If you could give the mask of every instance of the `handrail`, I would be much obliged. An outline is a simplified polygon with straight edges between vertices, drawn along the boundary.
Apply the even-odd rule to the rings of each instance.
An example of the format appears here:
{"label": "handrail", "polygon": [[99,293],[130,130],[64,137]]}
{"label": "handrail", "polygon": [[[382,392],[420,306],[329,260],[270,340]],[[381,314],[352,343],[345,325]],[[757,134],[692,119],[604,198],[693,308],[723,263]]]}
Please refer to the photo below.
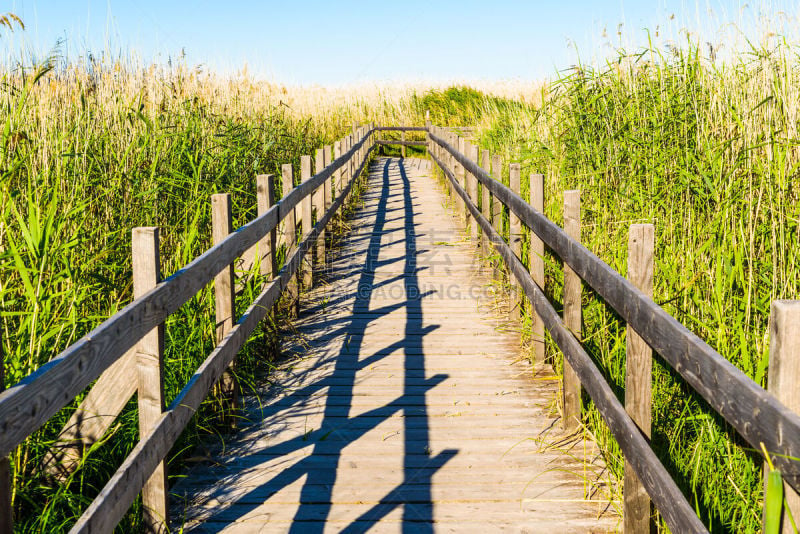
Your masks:
{"label": "handrail", "polygon": [[426,127],[402,126],[378,126],[373,128],[376,131],[426,131]]}
{"label": "handrail", "polygon": [[534,282],[530,274],[508,245],[482,214],[459,183],[452,171],[431,151],[431,156],[449,179],[453,188],[462,199],[470,212],[518,281],[556,343],[562,351],[597,407],[652,499],[673,532],[707,532],[691,506],[650,447],[647,441],[615,395],[611,388],[580,343],[566,327],[541,288]]}
{"label": "handrail", "polygon": [[213,279],[224,266],[230,264],[277,226],[286,215],[351,159],[362,147],[375,129],[370,129],[345,153],[320,172],[298,186],[265,213],[239,228],[218,244],[213,246],[141,297],[136,299],[47,363],[0,394],[0,458],[6,455],[68,403],[138,342],[141,337],[161,323]]}
{"label": "handrail", "polygon": [[793,458],[800,458],[800,416],[787,408],[772,394],[762,388],[618,273],[507,187],[494,179],[475,163],[450,145],[431,128],[428,131],[430,140],[442,147],[483,184],[589,285],[659,354],[729,423],[760,453],[762,443],[769,452],[773,463],[780,469],[785,481],[800,491],[800,464]]}
{"label": "handrail", "polygon": [[[275,303],[328,222],[341,206],[352,188],[355,178],[361,174],[375,145],[370,145],[367,150],[359,167],[336,199],[287,261],[277,275],[259,295],[223,340],[210,354],[159,419],[152,431],[140,441],[70,531],[71,534],[111,531],[128,509],[159,462],[168,452],[205,397],[211,386],[217,382],[251,333]],[[365,135],[365,139],[370,135],[371,131]]]}

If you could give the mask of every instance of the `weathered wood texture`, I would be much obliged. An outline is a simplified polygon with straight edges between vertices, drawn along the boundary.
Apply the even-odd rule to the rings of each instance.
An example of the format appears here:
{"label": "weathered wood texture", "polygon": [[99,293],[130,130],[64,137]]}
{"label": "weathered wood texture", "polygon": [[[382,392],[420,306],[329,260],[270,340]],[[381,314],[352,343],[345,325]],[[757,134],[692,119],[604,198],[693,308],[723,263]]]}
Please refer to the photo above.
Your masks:
{"label": "weathered wood texture", "polygon": [[[220,343],[231,329],[235,320],[235,307],[234,274],[233,263],[223,266],[214,279],[215,308],[216,330],[216,343]],[[212,195],[212,240],[215,245],[222,243],[232,231],[232,214],[231,199],[228,193]],[[238,387],[235,376],[235,361],[232,361],[223,376],[218,386],[218,395],[222,403],[220,408],[223,412],[236,409],[238,397]]]}
{"label": "weathered wood texture", "polygon": [[[317,189],[314,197],[315,201],[314,209],[315,213],[315,221],[320,218],[324,212],[325,206],[325,183]],[[324,230],[316,243],[315,262],[320,263],[324,263],[325,253],[325,242],[326,236]],[[324,147],[316,150],[315,161],[315,174],[321,173],[325,166],[325,160]]]}
{"label": "weathered wood texture", "polygon": [[[605,420],[625,456],[633,466],[671,530],[675,532],[708,532],[653,451],[612,390],[579,341],[561,320],[547,297],[531,278],[527,270],[513,253],[501,236],[479,212],[473,203],[468,203],[469,209],[487,234],[513,276],[517,279],[556,344],[577,373],[581,382]],[[454,174],[442,168],[452,184],[456,183]],[[466,193],[456,187],[460,196],[465,199]],[[442,167],[441,161],[434,157],[437,164]]]}
{"label": "weathered wood texture", "polygon": [[[522,259],[522,226],[520,220],[514,213],[509,213],[509,237],[508,242],[512,251],[518,258]],[[518,283],[512,279],[509,300],[509,308],[510,318],[514,321],[519,321],[521,318],[520,288]],[[521,173],[520,164],[516,163],[509,164],[509,181],[510,187],[517,195],[521,194]]]}
{"label": "weathered wood texture", "polygon": [[590,286],[662,357],[723,417],[758,451],[762,441],[769,451],[775,453],[775,462],[788,483],[796,489],[800,488],[800,463],[790,459],[800,457],[800,416],[786,407],[773,395],[762,388],[698,337],[591,252],[502,184],[496,182],[474,163],[459,153],[441,137],[431,133],[431,140],[443,147],[446,153],[457,159],[519,216],[523,223],[533,230],[551,250],[567,264]]}
{"label": "weathered wood texture", "polygon": [[381,146],[385,146],[398,145],[404,148],[408,146],[422,147],[426,147],[426,142],[424,141],[398,140],[391,140],[384,139],[380,140],[376,140],[376,144]]}
{"label": "weathered wood texture", "polygon": [[[301,203],[302,209],[301,223],[302,229],[302,239],[308,236],[312,229],[313,193],[304,198]],[[301,279],[304,291],[311,288],[313,284],[313,254],[309,254],[303,262]],[[301,173],[300,179],[302,184],[309,181],[312,175],[311,160],[311,155],[304,155],[300,157]]]}
{"label": "weathered wood texture", "polygon": [[[569,266],[564,264],[563,317],[566,328],[570,330],[579,342],[582,338],[582,282],[580,278]],[[562,403],[564,429],[575,432],[581,423],[581,389],[580,382],[575,371],[566,359],[563,366]],[[581,221],[580,204],[580,190],[564,191],[564,232],[576,241],[580,242]]]}
{"label": "weathered wood texture", "polygon": [[[652,352],[650,348],[629,325],[626,332],[625,409],[645,436],[649,438],[651,434],[651,406]],[[653,291],[654,226],[650,224],[636,224],[630,226],[628,246],[628,280],[651,299]],[[650,531],[651,504],[646,491],[632,467],[626,462],[624,472],[624,532],[630,534]]]}
{"label": "weathered wood texture", "polygon": [[[267,233],[259,243],[259,252],[260,274],[268,278],[272,278],[278,271],[277,258],[277,225]],[[275,205],[275,176],[271,174],[261,174],[256,176],[257,212],[259,217],[265,214]]]}
{"label": "weathered wood texture", "polygon": [[[283,236],[283,240],[285,247],[285,258],[290,258],[294,251],[297,239],[297,224],[299,221],[299,209],[293,209],[287,213],[283,221],[284,229]],[[288,304],[289,317],[296,317],[299,311],[299,274],[291,278],[286,289],[285,298]],[[288,197],[294,188],[293,168],[292,164],[283,164],[281,168],[282,172],[282,199]]]}
{"label": "weathered wood texture", "polygon": [[[319,223],[299,245],[290,259],[282,267],[278,277],[271,281],[249,307],[223,340],[206,359],[189,382],[177,396],[159,420],[154,429],[146,438],[140,441],[70,531],[70,534],[102,532],[110,532],[127,510],[152,472],[169,451],[214,384],[218,381],[252,332],[273,306],[304,258],[312,248],[320,232],[342,205],[351,183],[345,189]],[[369,149],[362,156],[368,157]],[[361,161],[362,168],[367,161]]]}
{"label": "weathered wood texture", "polygon": [[[771,303],[770,328],[770,349],[768,379],[768,388],[771,393],[788,408],[800,413],[800,388],[797,384],[800,380],[800,301],[794,300],[778,300]],[[796,524],[800,518],[800,497],[796,491],[784,483],[784,497]],[[784,534],[793,533],[793,528],[784,507],[781,530]],[[775,457],[771,456],[774,464]],[[775,452],[768,449],[770,453]]]}
{"label": "weathered wood texture", "polygon": [[[529,268],[532,279],[543,291],[545,287],[544,262],[544,244],[534,232],[530,232],[530,248],[529,257],[530,263]],[[537,363],[544,362],[545,354],[544,323],[535,310],[531,310],[532,318],[531,332],[533,361]],[[544,175],[532,173],[530,177],[530,203],[533,208],[541,213],[544,213]]]}
{"label": "weathered wood texture", "polygon": [[[143,437],[148,435],[154,428],[164,409],[163,379],[164,327],[163,322],[142,338],[136,346],[136,356],[138,375],[138,391],[137,395],[139,428],[139,435]],[[132,231],[132,265],[134,298],[139,298],[155,287],[160,280],[159,229],[155,227],[139,227]],[[166,462],[162,459],[142,488],[143,526],[147,532],[155,533],[166,532],[169,523],[167,495],[168,486]]]}
{"label": "weathered wood texture", "polygon": [[367,138],[360,139],[349,151],[336,160],[320,174],[295,189],[265,214],[241,227],[222,242],[214,246],[162,282],[145,296],[136,300],[28,376],[0,394],[0,457],[4,456],[74,398],[137,343],[139,339],[181,306],[207,284],[227,265],[231,264],[270,230],[311,191],[345,164],[349,165],[353,154],[362,148]]}
{"label": "weathered wood texture", "polygon": [[492,316],[493,299],[485,272],[478,271],[470,245],[460,241],[460,222],[443,208],[443,200],[422,159],[386,159],[374,162],[363,204],[349,222],[353,229],[340,249],[331,251],[328,285],[320,285],[307,295],[295,335],[285,339],[284,348],[291,356],[257,398],[249,399],[248,426],[211,453],[211,464],[199,466],[172,489],[174,494],[186,496],[186,502],[175,502],[174,517],[185,517],[188,532],[209,532],[362,531],[547,532],[600,532],[613,530],[619,523],[603,499],[604,487],[584,501],[584,482],[576,473],[592,475],[604,466],[592,463],[597,451],[592,444],[576,439],[564,444],[565,453],[546,444],[563,439],[548,408],[557,392],[551,369],[543,366],[532,381],[530,364],[519,360],[514,340],[497,328],[505,319]]}

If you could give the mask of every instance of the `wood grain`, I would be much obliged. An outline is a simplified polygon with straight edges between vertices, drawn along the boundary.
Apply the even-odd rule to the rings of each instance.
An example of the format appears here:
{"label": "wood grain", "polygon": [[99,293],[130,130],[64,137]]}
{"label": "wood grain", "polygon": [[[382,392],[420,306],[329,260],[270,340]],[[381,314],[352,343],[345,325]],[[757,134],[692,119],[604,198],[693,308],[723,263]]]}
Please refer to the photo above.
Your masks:
{"label": "wood grain", "polygon": [[[519,219],[514,213],[509,213],[509,236],[508,243],[512,251],[518,258],[522,259],[522,225]],[[520,321],[522,317],[521,311],[520,288],[516,281],[512,279],[511,283],[509,299],[509,313],[511,321]],[[517,195],[521,195],[521,171],[519,163],[511,163],[509,166],[509,183],[510,187]]]}
{"label": "wood grain", "polygon": [[[215,309],[215,330],[217,345],[221,342],[234,325],[235,316],[234,265],[231,263],[222,267],[214,279]],[[230,234],[232,230],[232,212],[231,199],[228,193],[212,195],[212,240],[214,244],[222,243]],[[238,400],[238,386],[235,374],[235,361],[231,361],[229,368],[223,375],[218,385],[217,395],[220,401],[220,416],[231,421],[235,421],[235,416],[232,412],[237,408]]]}
{"label": "wood grain", "polygon": [[[800,378],[800,300],[776,300],[771,303],[770,328],[770,350],[768,376],[768,389],[785,406],[796,413],[800,411],[800,389],[798,385]],[[795,489],[784,483],[784,494],[785,504],[781,527],[781,531],[785,534],[794,532],[785,509],[787,505],[796,523],[800,517],[800,497]],[[775,457],[771,456],[773,463],[775,463]],[[766,466],[765,475],[768,471]]]}
{"label": "wood grain", "polygon": [[[530,274],[534,283],[544,292],[545,286],[544,263],[544,243],[534,232],[530,232],[530,251],[529,255],[530,263]],[[533,359],[535,363],[545,362],[545,354],[544,324],[535,310],[531,310],[532,320],[531,330]],[[533,173],[530,176],[530,203],[533,209],[544,214],[544,175]]]}
{"label": "wood grain", "polygon": [[[291,357],[272,378],[277,387],[263,390],[251,401],[250,427],[211,451],[211,463],[200,465],[173,489],[190,499],[187,507],[175,506],[188,519],[187,531],[200,532],[224,527],[233,532],[278,531],[301,528],[337,531],[471,531],[539,531],[543,526],[556,531],[612,531],[618,519],[604,511],[605,504],[584,499],[583,480],[567,471],[593,474],[595,446],[579,439],[565,446],[574,456],[537,444],[563,438],[547,408],[558,390],[549,370],[542,369],[534,382],[528,362],[519,361],[514,339],[497,328],[505,321],[490,314],[492,295],[478,291],[471,297],[467,288],[490,283],[468,242],[459,242],[461,223],[443,205],[443,197],[421,159],[380,158],[372,165],[362,207],[355,213],[341,248],[331,252],[331,268],[340,274],[307,294],[295,334],[287,332],[281,344]],[[447,288],[462,290],[460,299]],[[383,515],[394,507],[397,515]]]}
{"label": "wood grain", "polygon": [[[278,272],[277,259],[277,226],[266,233],[259,244],[260,249],[259,256],[260,274],[267,278],[271,278]],[[266,214],[275,204],[275,176],[272,174],[259,174],[256,179],[257,214],[260,216]]]}
{"label": "wood grain", "polygon": [[[627,327],[626,335],[625,409],[647,439],[651,434],[651,411],[652,353],[650,348],[632,328]],[[652,298],[653,286],[654,229],[653,224],[633,224],[629,229],[628,252],[628,280],[648,297]],[[629,534],[651,531],[651,512],[650,499],[632,467],[626,461],[624,472],[624,531]]]}
{"label": "wood grain", "polygon": [[[137,400],[140,438],[148,435],[154,428],[164,409],[163,378],[164,338],[164,324],[162,323],[141,338],[136,348],[136,355],[138,382]],[[138,227],[132,231],[132,265],[134,298],[140,298],[157,285],[161,277],[159,246],[159,229],[155,227]],[[168,485],[166,463],[162,459],[142,488],[143,528],[148,533],[163,533],[168,531],[169,518],[168,507]]]}
{"label": "wood grain", "polygon": [[[564,324],[572,333],[579,342],[582,338],[582,280],[568,265],[564,264],[563,315]],[[563,394],[562,398],[563,424],[566,430],[574,431],[578,429],[581,423],[581,386],[577,374],[565,358],[563,369]],[[579,243],[581,228],[580,191],[576,190],[564,191],[564,232]]]}

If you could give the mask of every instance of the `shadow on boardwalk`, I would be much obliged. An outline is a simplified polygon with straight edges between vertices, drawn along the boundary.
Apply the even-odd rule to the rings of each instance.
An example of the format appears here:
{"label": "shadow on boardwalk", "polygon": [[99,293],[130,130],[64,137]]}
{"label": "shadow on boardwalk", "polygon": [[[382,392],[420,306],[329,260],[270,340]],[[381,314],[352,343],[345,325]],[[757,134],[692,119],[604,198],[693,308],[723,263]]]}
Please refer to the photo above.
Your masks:
{"label": "shadow on boardwalk", "polygon": [[361,532],[369,530],[415,532],[451,531],[481,533],[505,530],[519,532],[607,532],[618,524],[591,480],[604,467],[591,464],[598,452],[592,443],[560,433],[552,407],[559,385],[549,366],[534,369],[519,354],[519,338],[508,332],[508,322],[485,312],[496,304],[487,270],[479,269],[473,243],[464,241],[460,224],[444,206],[444,197],[417,162],[383,158],[373,164],[363,205],[350,220],[352,228],[305,300],[295,333],[284,335],[284,349],[290,355],[258,397],[247,398],[245,425],[213,455],[214,465],[199,465],[173,489],[173,495],[185,499],[172,515],[192,532]]}
{"label": "shadow on boardwalk", "polygon": [[[434,456],[429,456],[427,410],[424,402],[417,402],[421,396],[448,376],[442,373],[426,379],[424,352],[419,350],[421,338],[436,326],[423,327],[422,299],[426,297],[419,289],[417,274],[417,238],[415,230],[413,202],[408,178],[403,164],[394,167],[402,182],[403,215],[393,221],[403,219],[405,254],[403,273],[380,283],[375,282],[375,269],[388,263],[379,261],[381,247],[395,245],[395,241],[382,245],[388,211],[386,206],[390,193],[390,160],[385,160],[382,172],[382,183],[376,189],[380,195],[365,257],[360,254],[342,255],[327,273],[329,284],[353,274],[352,265],[357,265],[360,272],[351,316],[317,321],[312,328],[304,327],[303,334],[316,341],[322,330],[326,339],[343,335],[350,339],[335,356],[335,365],[332,373],[304,385],[263,410],[264,415],[279,406],[283,415],[299,414],[313,394],[327,392],[324,417],[319,428],[290,440],[259,448],[258,456],[287,455],[314,444],[311,454],[284,469],[248,493],[237,492],[236,479],[227,481],[234,500],[226,508],[201,516],[204,523],[192,528],[192,532],[218,531],[255,510],[274,494],[305,477],[290,532],[322,532],[329,514],[342,450],[389,417],[400,416],[406,422],[403,470],[405,480],[341,531],[346,532],[363,532],[396,508],[403,505],[404,532],[433,532],[433,507],[431,493],[431,479],[434,473],[458,452],[454,449],[447,449]],[[383,406],[351,418],[350,413],[357,370],[366,368],[399,349],[403,350],[406,364],[404,394]],[[361,346],[368,324],[401,308],[406,307],[405,337],[361,360]],[[406,301],[370,310],[372,291],[403,278]],[[326,303],[325,307],[352,299],[352,295],[344,294]],[[306,311],[305,315],[325,312],[317,306]],[[213,498],[228,501],[220,489]],[[303,375],[295,375],[298,381],[306,382]],[[292,383],[283,383],[281,388],[292,388]]]}

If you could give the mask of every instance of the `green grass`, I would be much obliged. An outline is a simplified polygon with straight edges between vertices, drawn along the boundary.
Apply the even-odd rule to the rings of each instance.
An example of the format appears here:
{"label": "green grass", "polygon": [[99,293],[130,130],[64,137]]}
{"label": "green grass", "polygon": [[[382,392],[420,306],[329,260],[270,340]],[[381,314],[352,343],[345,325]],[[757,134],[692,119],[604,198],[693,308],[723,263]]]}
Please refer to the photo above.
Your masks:
{"label": "green grass", "polygon": [[[626,273],[628,225],[648,221],[656,227],[655,301],[763,387],[767,385],[769,305],[774,298],[800,298],[800,187],[796,105],[800,80],[800,70],[793,49],[785,45],[767,50],[756,49],[725,66],[714,67],[692,46],[667,54],[651,49],[621,56],[601,69],[579,66],[551,84],[544,104],[534,110],[483,118],[482,146],[524,165],[522,171],[546,173],[546,213],[553,221],[561,222],[562,190],[582,190],[583,242],[620,273]],[[654,368],[653,447],[712,532],[755,532],[761,530],[762,472],[760,456],[658,357]],[[584,292],[584,343],[620,397],[624,398],[625,343],[623,322],[591,291]],[[586,413],[587,424],[600,438],[612,471],[621,479],[622,455],[596,410],[590,405]],[[549,258],[547,290],[557,302],[562,297],[559,261]],[[557,349],[549,342],[548,350],[555,363]]]}
{"label": "green grass", "polygon": [[[345,112],[335,117],[296,116],[272,104],[251,105],[239,89],[202,81],[185,72],[133,72],[114,66],[98,66],[95,72],[72,66],[53,74],[48,63],[33,72],[5,72],[0,103],[4,108],[0,154],[0,314],[6,386],[17,382],[132,300],[130,233],[135,226],[160,226],[162,273],[169,276],[211,245],[210,195],[219,192],[231,193],[235,228],[255,217],[255,175],[267,172],[280,177],[280,164],[293,163],[299,169],[299,157],[346,133]],[[131,401],[102,443],[87,451],[80,468],[63,485],[52,482],[39,467],[42,459],[81,397],[77,398],[12,452],[15,520],[18,532],[58,532],[68,530],[138,441],[136,402]],[[167,404],[176,396],[215,344],[213,294],[209,285],[167,319],[164,387]],[[274,330],[267,325],[255,333],[238,356],[237,375],[245,390],[269,368],[274,352]],[[196,416],[168,457],[171,476],[176,476],[203,436],[221,432],[209,400]],[[261,283],[250,276],[236,305],[243,312]],[[140,531],[138,502],[117,529],[121,532]],[[280,198],[281,185],[278,177],[275,197]]]}

